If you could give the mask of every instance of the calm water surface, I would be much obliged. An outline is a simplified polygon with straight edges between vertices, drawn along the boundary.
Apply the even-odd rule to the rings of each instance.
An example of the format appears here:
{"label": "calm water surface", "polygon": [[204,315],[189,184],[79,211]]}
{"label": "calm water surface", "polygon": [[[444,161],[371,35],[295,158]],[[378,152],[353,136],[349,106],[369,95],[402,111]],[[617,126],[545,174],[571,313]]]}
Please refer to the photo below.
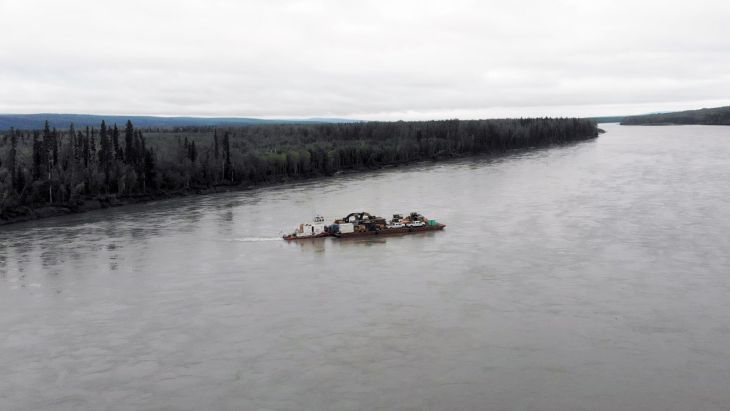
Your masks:
{"label": "calm water surface", "polygon": [[[155,410],[159,409],[290,410],[430,409],[499,410],[722,410],[730,404],[730,128],[695,126],[673,127],[605,127],[608,132],[595,141],[508,156],[412,166],[274,188],[132,206],[0,228],[0,410]],[[286,243],[276,237],[318,212],[331,219],[355,210],[369,210],[381,215],[417,210],[448,225],[444,232],[383,239]]]}

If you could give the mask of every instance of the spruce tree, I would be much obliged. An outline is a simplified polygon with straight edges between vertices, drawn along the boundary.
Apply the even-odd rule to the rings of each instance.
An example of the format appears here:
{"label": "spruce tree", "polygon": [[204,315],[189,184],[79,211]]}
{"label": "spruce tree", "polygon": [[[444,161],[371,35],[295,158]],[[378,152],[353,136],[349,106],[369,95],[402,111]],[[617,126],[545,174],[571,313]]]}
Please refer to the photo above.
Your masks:
{"label": "spruce tree", "polygon": [[128,120],[125,127],[125,138],[124,161],[127,164],[133,164],[135,160],[134,157],[134,128],[131,121]]}
{"label": "spruce tree", "polygon": [[117,127],[116,123],[115,123],[112,130],[112,141],[113,159],[116,160],[121,160],[122,158],[122,154],[121,149],[119,143],[119,131]]}
{"label": "spruce tree", "polygon": [[156,167],[155,169],[155,158],[154,151],[151,149],[145,151],[143,166],[144,183],[143,187],[146,192],[148,186],[153,189],[155,188]]}
{"label": "spruce tree", "polygon": [[18,186],[17,181],[16,165],[17,153],[17,135],[13,127],[10,130],[10,149],[8,153],[7,166],[11,175],[11,183],[15,190]]}
{"label": "spruce tree", "polygon": [[40,135],[38,131],[33,131],[32,153],[33,163],[32,172],[32,176],[33,180],[37,180],[41,178],[42,172],[43,158],[44,160],[43,151],[43,145],[40,139]]}
{"label": "spruce tree", "polygon": [[59,158],[58,154],[59,144],[59,133],[54,126],[51,136],[50,144],[51,146],[51,162],[50,166],[51,168],[55,167],[58,163]]}
{"label": "spruce tree", "polygon": [[229,132],[224,133],[223,147],[225,159],[223,174],[224,179],[231,181],[232,179],[231,165],[230,150],[230,137]]}
{"label": "spruce tree", "polygon": [[219,143],[217,134],[217,130],[218,129],[214,130],[214,157],[217,161],[219,158]]}
{"label": "spruce tree", "polygon": [[195,143],[195,141],[193,141],[189,144],[188,153],[188,158],[189,158],[191,162],[195,162],[197,158],[197,151]]}
{"label": "spruce tree", "polygon": [[99,164],[100,170],[104,172],[104,182],[107,194],[109,193],[111,160],[111,143],[108,135],[108,131],[104,120],[102,120],[99,135]]}

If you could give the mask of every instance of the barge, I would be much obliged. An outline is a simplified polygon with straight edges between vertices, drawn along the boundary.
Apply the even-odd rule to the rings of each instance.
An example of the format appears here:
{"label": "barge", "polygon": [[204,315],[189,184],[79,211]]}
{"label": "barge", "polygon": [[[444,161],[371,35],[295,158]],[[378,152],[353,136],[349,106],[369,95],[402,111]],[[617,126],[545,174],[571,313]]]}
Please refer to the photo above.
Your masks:
{"label": "barge", "polygon": [[297,230],[291,234],[283,236],[285,240],[311,239],[332,236],[339,238],[345,238],[388,235],[407,234],[423,232],[443,230],[446,226],[434,220],[427,218],[416,212],[412,212],[406,216],[396,214],[389,220],[382,217],[378,217],[366,212],[354,212],[341,219],[336,219],[332,225],[325,225],[323,217],[317,216],[313,223],[301,224]]}

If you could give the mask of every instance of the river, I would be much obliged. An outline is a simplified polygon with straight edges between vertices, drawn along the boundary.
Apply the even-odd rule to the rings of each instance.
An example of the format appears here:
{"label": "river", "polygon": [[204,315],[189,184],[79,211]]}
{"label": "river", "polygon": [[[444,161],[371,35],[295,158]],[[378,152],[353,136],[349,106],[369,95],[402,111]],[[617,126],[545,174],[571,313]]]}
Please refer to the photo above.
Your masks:
{"label": "river", "polygon": [[[707,126],[630,127],[608,124],[599,139],[572,145],[487,157],[415,165],[242,192],[193,197],[117,208],[0,227],[0,410],[63,410],[358,410],[362,409],[503,410],[721,410],[730,405],[730,128]],[[384,238],[286,243],[277,237],[319,212],[330,220],[361,209],[384,215],[415,210],[448,225],[443,232]]]}

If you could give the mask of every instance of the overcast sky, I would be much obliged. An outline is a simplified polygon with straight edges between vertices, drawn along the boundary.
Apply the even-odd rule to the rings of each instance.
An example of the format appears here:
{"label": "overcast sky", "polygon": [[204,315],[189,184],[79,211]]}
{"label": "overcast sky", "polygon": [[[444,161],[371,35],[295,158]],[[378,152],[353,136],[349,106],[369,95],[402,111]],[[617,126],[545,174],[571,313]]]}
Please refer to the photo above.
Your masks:
{"label": "overcast sky", "polygon": [[551,115],[577,116],[627,114],[730,104],[730,1],[599,1],[429,1],[342,1],[208,0],[202,1],[0,0],[0,113],[62,112],[69,113],[281,117],[339,117],[389,120]]}

